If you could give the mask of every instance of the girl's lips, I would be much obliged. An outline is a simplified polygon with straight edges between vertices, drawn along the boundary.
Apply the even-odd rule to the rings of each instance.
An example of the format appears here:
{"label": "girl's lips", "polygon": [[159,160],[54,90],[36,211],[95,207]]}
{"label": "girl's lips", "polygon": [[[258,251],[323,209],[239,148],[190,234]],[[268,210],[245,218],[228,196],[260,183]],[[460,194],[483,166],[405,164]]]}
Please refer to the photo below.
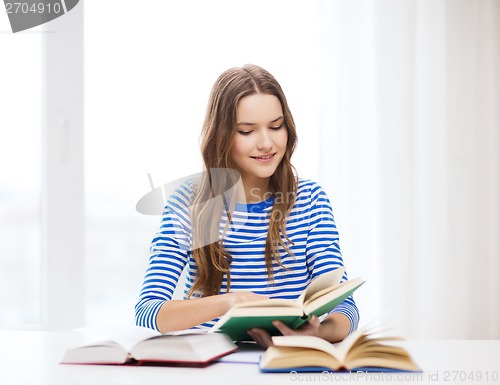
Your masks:
{"label": "girl's lips", "polygon": [[251,157],[254,159],[260,162],[269,162],[273,159],[276,154],[277,153],[272,153],[274,154],[270,154],[257,157]]}

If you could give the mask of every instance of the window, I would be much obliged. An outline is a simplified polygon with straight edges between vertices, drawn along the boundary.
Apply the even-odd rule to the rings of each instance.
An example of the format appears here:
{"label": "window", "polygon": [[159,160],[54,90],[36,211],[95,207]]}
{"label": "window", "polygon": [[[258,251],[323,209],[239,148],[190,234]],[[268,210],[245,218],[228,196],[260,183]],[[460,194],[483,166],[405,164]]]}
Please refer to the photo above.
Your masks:
{"label": "window", "polygon": [[224,69],[249,63],[261,65],[276,76],[284,89],[298,127],[300,142],[295,158],[299,171],[313,179],[317,177],[317,155],[318,115],[318,14],[316,2],[290,1],[254,1],[250,7],[247,3],[227,1],[162,2],[158,1],[128,2],[112,0],[104,2],[85,2],[85,113],[86,258],[87,322],[92,323],[108,318],[131,319],[149,253],[149,244],[159,225],[160,218],[141,215],[135,211],[135,204],[150,188],[147,173],[151,173],[155,186],[201,171],[198,139],[210,90],[217,77]]}
{"label": "window", "polygon": [[41,174],[40,160],[41,155],[41,34],[31,33],[20,33],[12,35],[7,17],[4,12],[0,19],[0,31],[10,31],[0,34],[0,44],[2,51],[0,78],[1,89],[0,94],[0,192],[0,309],[0,328],[17,328],[38,327],[41,323],[40,301],[41,269],[40,188]]}

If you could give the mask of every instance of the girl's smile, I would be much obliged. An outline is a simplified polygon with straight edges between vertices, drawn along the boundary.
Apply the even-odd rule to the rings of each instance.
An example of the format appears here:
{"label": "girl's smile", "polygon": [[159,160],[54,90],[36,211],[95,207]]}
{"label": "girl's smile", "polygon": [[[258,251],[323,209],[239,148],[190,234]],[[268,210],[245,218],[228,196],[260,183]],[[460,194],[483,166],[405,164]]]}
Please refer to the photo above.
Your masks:
{"label": "girl's smile", "polygon": [[252,158],[260,162],[269,162],[273,159],[276,154],[277,153],[272,153],[270,154],[261,156],[253,157]]}

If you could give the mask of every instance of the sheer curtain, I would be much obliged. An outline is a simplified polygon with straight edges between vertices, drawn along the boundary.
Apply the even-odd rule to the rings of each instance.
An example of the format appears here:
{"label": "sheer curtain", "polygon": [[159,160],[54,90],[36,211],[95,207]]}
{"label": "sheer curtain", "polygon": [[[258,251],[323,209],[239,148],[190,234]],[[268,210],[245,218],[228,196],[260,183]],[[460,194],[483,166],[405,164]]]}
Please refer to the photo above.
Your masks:
{"label": "sheer curtain", "polygon": [[344,254],[352,275],[363,275],[368,281],[357,297],[364,323],[376,318],[387,318],[405,335],[416,338],[500,338],[500,154],[500,3],[493,0],[456,0],[440,1],[383,0],[379,1],[334,2],[321,1],[321,76],[321,182],[334,198]]}

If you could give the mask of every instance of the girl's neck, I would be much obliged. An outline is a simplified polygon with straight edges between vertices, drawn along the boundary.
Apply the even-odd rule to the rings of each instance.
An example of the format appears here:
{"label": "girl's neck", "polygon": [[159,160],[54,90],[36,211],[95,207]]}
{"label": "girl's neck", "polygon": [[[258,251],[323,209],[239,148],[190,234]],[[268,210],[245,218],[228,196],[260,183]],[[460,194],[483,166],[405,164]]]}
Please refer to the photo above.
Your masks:
{"label": "girl's neck", "polygon": [[261,202],[269,198],[272,192],[270,187],[269,178],[251,182],[250,184],[248,181],[243,181],[244,188],[246,201],[247,204]]}

